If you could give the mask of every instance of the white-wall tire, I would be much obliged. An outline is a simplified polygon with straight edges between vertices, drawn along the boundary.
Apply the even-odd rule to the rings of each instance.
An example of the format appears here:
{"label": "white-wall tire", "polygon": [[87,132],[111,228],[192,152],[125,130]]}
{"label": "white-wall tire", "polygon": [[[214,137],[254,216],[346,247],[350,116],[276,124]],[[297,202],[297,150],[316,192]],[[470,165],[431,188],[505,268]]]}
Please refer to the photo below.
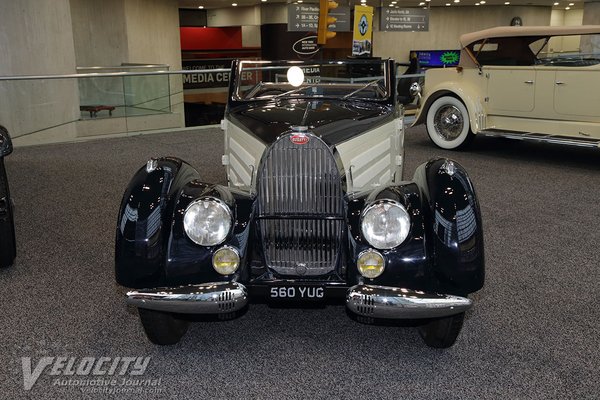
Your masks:
{"label": "white-wall tire", "polygon": [[470,123],[468,111],[465,105],[458,99],[451,96],[443,96],[434,101],[427,111],[426,126],[429,137],[434,144],[443,149],[457,149],[467,146],[472,140],[475,137],[470,128]]}

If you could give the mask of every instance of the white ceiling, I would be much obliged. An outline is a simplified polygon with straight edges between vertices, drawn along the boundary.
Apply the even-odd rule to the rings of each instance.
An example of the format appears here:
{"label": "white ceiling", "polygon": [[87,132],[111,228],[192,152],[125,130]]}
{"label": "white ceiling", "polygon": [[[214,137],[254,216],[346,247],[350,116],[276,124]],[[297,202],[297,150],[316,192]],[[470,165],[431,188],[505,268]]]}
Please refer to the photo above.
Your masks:
{"label": "white ceiling", "polygon": [[[251,6],[259,4],[292,3],[296,3],[296,0],[268,0],[264,2],[260,0],[178,0],[179,8],[197,8],[202,5],[205,9],[225,8],[232,7],[231,3],[236,3],[239,7],[246,6]],[[571,3],[575,4],[570,9],[579,9],[583,8],[584,0],[488,0],[483,7],[491,5],[503,5],[507,1],[511,2],[509,6],[521,6],[525,5],[544,6],[551,6],[557,9],[565,9]],[[431,0],[428,4],[432,7],[445,6],[446,2],[454,6],[472,6],[480,0],[462,0],[458,3],[454,3],[454,0]],[[399,7],[418,7],[420,2],[425,2],[425,0],[398,0],[395,5]],[[367,0],[366,4],[374,7],[387,6],[389,7],[394,0]],[[338,4],[352,6],[356,4],[360,4],[360,0],[337,0]],[[319,3],[319,0],[304,0],[304,3]],[[553,6],[557,1],[559,6]]]}

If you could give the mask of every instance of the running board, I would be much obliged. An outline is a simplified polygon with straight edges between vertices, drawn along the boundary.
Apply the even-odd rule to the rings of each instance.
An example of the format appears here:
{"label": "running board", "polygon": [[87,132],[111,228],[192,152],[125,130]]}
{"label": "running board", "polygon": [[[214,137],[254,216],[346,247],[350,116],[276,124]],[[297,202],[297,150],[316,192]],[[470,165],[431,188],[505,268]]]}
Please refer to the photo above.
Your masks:
{"label": "running board", "polygon": [[478,134],[490,137],[499,137],[512,139],[547,143],[590,148],[600,148],[600,139],[588,139],[556,136],[532,133],[526,133],[506,131],[491,129],[479,131]]}

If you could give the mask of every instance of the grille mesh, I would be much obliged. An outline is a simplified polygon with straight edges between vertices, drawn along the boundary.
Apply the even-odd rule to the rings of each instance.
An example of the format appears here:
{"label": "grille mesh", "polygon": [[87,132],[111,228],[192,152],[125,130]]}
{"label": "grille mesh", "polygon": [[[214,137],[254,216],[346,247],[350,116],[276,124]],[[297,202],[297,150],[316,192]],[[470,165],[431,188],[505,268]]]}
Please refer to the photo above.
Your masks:
{"label": "grille mesh", "polygon": [[333,270],[337,263],[342,238],[344,215],[343,194],[339,172],[331,151],[323,141],[310,134],[308,143],[300,145],[292,143],[290,139],[291,135],[285,135],[272,146],[264,160],[259,172],[258,189],[258,208],[259,224],[267,265],[278,273],[286,275],[323,275]]}

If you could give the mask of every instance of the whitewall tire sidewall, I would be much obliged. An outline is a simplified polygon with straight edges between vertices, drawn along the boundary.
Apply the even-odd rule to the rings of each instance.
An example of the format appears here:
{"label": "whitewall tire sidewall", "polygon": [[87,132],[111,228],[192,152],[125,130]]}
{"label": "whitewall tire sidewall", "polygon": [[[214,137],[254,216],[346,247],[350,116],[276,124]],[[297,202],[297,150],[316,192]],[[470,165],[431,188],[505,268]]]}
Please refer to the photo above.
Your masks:
{"label": "whitewall tire sidewall", "polygon": [[[450,96],[443,96],[434,101],[428,110],[426,120],[426,126],[429,137],[438,147],[445,149],[457,149],[472,135],[470,127],[470,122],[468,112],[465,105],[457,98]],[[449,140],[438,133],[434,124],[434,119],[437,112],[442,108],[449,105],[457,108],[462,115],[463,123],[463,127],[459,135],[455,139]]]}

